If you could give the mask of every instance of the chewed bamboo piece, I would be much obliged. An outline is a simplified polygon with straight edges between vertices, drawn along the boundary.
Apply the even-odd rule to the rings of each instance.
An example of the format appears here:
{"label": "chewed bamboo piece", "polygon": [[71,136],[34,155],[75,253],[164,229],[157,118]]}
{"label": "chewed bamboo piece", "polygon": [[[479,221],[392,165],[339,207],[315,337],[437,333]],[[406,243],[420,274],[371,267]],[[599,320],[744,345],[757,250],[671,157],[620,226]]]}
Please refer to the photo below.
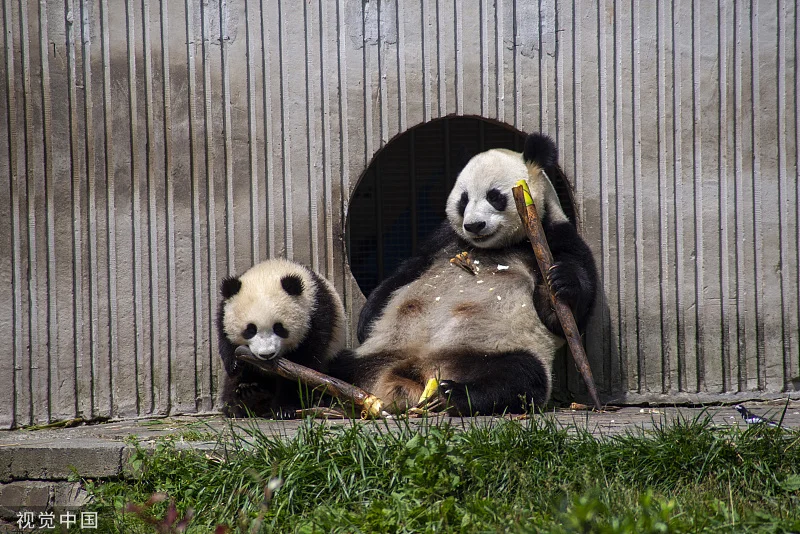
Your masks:
{"label": "chewed bamboo piece", "polygon": [[285,358],[279,357],[267,360],[256,357],[247,346],[238,346],[235,351],[236,358],[252,365],[267,373],[278,375],[284,378],[302,383],[315,388],[320,387],[327,393],[342,400],[350,401],[360,408],[362,418],[379,418],[384,417],[383,402],[375,396],[359,388],[348,383],[291,361]]}
{"label": "chewed bamboo piece", "polygon": [[469,253],[465,251],[456,255],[454,258],[450,259],[450,263],[459,267],[463,269],[470,274],[474,276],[478,275],[479,268],[473,261]]}
{"label": "chewed bamboo piece", "polygon": [[572,311],[567,304],[558,299],[550,286],[544,273],[547,273],[554,262],[538,213],[525,180],[520,180],[512,190],[518,212],[522,220],[533,249],[540,270],[548,286],[549,296],[565,335],[573,358],[586,384],[587,388],[597,410],[602,410],[590,366],[580,338],[580,334]]}

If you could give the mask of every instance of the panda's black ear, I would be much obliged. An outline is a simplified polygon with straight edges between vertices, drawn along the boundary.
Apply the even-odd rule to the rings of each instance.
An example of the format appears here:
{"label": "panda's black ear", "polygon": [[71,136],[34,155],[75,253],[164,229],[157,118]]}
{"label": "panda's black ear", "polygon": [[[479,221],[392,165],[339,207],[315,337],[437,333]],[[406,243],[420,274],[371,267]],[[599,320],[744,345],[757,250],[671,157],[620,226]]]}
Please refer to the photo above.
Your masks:
{"label": "panda's black ear", "polygon": [[300,276],[295,274],[290,274],[292,275],[287,275],[281,278],[281,285],[284,290],[288,294],[292,296],[298,296],[302,294],[303,290],[303,282]]}
{"label": "panda's black ear", "polygon": [[546,135],[539,133],[529,134],[526,140],[523,155],[525,163],[534,163],[543,168],[552,167],[557,165],[558,153],[556,146],[552,139]]}
{"label": "panda's black ear", "polygon": [[238,278],[234,277],[227,277],[222,280],[221,286],[221,293],[224,299],[228,299],[237,294],[241,288],[241,282]]}

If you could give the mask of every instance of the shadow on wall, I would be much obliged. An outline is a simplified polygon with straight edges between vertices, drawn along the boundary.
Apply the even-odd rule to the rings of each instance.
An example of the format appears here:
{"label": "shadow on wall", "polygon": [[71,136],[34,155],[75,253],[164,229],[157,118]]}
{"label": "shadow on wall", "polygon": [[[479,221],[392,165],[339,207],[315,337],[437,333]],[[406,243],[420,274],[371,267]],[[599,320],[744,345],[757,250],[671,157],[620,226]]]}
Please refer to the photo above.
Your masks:
{"label": "shadow on wall", "polygon": [[[395,137],[378,152],[360,178],[349,204],[346,225],[346,247],[350,269],[365,297],[405,259],[417,253],[419,246],[445,218],[446,199],[459,173],[472,156],[489,149],[500,148],[522,151],[526,134],[507,124],[474,116],[450,116],[415,126]],[[618,369],[618,352],[608,341],[609,323],[609,315],[605,297],[599,293],[594,313],[585,336],[588,356],[601,397],[607,398],[623,390],[624,378]],[[586,389],[565,348],[554,364],[554,399],[566,401],[587,399]],[[580,227],[570,180],[564,175],[551,177],[564,210],[573,223]]]}

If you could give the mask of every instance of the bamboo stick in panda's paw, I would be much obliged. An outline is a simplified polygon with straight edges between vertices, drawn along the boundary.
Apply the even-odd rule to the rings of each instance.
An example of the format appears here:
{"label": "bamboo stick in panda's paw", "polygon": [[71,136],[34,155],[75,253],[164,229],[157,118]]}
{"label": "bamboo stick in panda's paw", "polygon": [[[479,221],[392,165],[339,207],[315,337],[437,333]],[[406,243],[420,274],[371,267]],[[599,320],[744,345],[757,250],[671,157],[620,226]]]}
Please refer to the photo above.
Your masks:
{"label": "bamboo stick in panda's paw", "polygon": [[247,346],[242,345],[236,348],[235,353],[236,358],[252,365],[267,373],[277,375],[293,381],[298,381],[314,388],[322,388],[327,393],[341,400],[350,401],[361,409],[361,418],[384,418],[386,414],[383,410],[383,402],[375,396],[357,387],[338,379],[296,363],[280,356],[267,360],[256,357]]}
{"label": "bamboo stick in panda's paw", "polygon": [[[541,222],[538,212],[531,196],[527,181],[521,180],[511,189],[518,212],[528,236],[541,272],[546,274],[554,262]],[[557,298],[547,281],[547,277],[543,276],[548,288],[551,302],[564,332],[571,353],[578,369],[585,383],[597,411],[602,411],[602,406],[599,400],[590,365],[582,344],[579,331],[572,311],[569,306]]]}

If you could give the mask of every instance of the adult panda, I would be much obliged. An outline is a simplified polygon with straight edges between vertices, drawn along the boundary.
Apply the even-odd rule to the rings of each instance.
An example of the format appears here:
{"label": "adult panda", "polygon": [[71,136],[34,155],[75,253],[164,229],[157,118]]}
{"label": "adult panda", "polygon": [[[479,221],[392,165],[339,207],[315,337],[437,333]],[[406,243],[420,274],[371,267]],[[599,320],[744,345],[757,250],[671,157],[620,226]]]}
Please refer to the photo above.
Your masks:
{"label": "adult panda", "polygon": [[299,384],[273,375],[266,375],[253,366],[235,359],[234,351],[238,346],[247,345],[253,354],[265,360],[280,356],[320,371],[325,371],[331,358],[344,347],[345,318],[343,305],[331,283],[303,265],[281,259],[272,259],[253,266],[240,276],[225,278],[221,284],[221,297],[217,317],[219,351],[226,373],[221,391],[224,414],[230,417],[243,417],[249,413],[264,417],[289,418],[301,405]]}
{"label": "adult panda", "polygon": [[[538,133],[527,137],[523,154],[498,148],[474,156],[461,171],[446,203],[447,219],[422,247],[418,256],[407,259],[396,272],[373,290],[361,312],[357,337],[362,343],[357,349],[342,351],[331,366],[332,374],[366,389],[383,400],[397,413],[417,404],[428,378],[439,377],[439,396],[448,400],[450,413],[471,414],[522,411],[532,404],[540,407],[550,398],[552,361],[557,350],[564,344],[563,332],[549,300],[548,291],[516,209],[511,190],[518,180],[527,179],[555,260],[547,276],[558,297],[571,306],[580,329],[584,328],[595,299],[597,272],[591,252],[565,214],[548,176],[558,176],[557,150],[551,138]],[[466,251],[478,271],[474,275],[449,260]]]}

